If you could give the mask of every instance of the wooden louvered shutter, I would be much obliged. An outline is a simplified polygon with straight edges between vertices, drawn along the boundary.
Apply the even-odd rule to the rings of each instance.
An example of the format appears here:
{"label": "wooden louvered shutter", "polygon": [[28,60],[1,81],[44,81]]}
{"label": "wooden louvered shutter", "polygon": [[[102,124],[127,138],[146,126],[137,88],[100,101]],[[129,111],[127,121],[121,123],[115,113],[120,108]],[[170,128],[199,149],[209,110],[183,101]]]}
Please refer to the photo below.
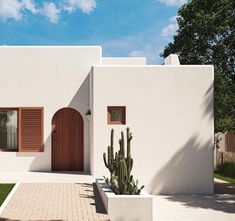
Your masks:
{"label": "wooden louvered shutter", "polygon": [[19,108],[19,151],[22,152],[42,152],[43,150],[43,141],[44,143],[43,136],[43,108]]}

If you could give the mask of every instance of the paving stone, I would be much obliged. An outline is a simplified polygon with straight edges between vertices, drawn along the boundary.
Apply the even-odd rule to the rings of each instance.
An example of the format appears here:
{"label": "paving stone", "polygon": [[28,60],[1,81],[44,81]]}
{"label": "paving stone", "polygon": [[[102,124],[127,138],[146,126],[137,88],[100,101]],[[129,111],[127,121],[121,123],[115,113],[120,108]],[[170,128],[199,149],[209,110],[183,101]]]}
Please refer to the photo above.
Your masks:
{"label": "paving stone", "polygon": [[101,201],[97,199],[98,195],[94,193],[93,188],[93,184],[87,183],[88,184],[66,183],[21,183],[12,198],[3,212],[0,219],[4,220],[52,220],[91,221],[105,221],[109,220],[107,214],[105,214],[104,210],[96,209],[102,207],[102,205],[98,205]]}

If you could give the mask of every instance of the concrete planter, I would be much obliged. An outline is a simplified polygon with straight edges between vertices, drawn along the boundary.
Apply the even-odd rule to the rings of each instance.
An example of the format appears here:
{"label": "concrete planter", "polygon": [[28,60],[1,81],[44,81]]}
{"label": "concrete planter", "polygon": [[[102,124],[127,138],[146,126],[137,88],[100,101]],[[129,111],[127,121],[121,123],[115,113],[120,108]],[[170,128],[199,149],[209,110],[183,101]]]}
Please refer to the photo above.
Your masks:
{"label": "concrete planter", "polygon": [[146,221],[152,221],[154,220],[153,205],[153,197],[143,190],[140,195],[117,195],[114,193],[103,179],[96,179],[96,183],[101,197],[104,204],[106,210],[111,221]]}

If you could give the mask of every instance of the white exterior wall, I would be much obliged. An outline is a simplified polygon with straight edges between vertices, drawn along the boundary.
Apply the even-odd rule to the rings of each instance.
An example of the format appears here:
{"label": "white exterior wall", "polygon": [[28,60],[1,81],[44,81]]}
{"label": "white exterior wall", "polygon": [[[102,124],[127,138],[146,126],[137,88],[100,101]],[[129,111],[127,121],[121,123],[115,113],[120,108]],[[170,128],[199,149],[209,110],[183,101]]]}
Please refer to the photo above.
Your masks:
{"label": "white exterior wall", "polygon": [[101,63],[101,47],[76,47],[0,47],[0,80],[1,84],[0,91],[0,107],[44,107],[44,152],[38,153],[2,152],[0,152],[0,171],[51,171],[51,121],[53,116],[56,111],[64,107],[71,107],[79,111],[83,117],[84,121],[84,167],[85,171],[90,171],[89,134],[89,122],[86,120],[85,113],[89,108],[89,79],[88,75],[91,70],[92,65]]}
{"label": "white exterior wall", "polygon": [[[115,128],[115,148],[118,149],[118,140],[120,137],[120,131],[129,126],[133,132],[132,151],[132,155],[134,159],[134,166],[133,171],[134,177],[139,179],[139,183],[145,185],[148,192],[155,194],[209,194],[213,193],[213,144],[214,140],[213,115],[213,66],[135,66],[131,67],[125,66],[110,66],[104,67],[94,66],[93,71],[93,161],[94,162],[93,173],[96,177],[101,177],[109,174],[103,163],[102,154],[107,151],[107,147],[110,142],[110,134],[111,128]],[[107,125],[107,106],[126,106],[126,125]]]}

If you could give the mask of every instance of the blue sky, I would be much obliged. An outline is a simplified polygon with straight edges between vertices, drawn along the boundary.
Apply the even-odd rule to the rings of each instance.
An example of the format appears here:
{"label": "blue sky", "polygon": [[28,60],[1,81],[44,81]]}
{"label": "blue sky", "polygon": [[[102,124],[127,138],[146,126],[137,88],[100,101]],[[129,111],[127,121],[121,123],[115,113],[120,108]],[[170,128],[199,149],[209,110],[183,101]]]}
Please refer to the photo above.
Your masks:
{"label": "blue sky", "polygon": [[101,45],[103,49],[103,56],[146,56],[148,64],[157,64],[162,63],[162,59],[158,56],[166,44],[172,40],[172,36],[177,31],[176,17],[178,9],[187,0],[56,0],[0,0],[0,45]]}

